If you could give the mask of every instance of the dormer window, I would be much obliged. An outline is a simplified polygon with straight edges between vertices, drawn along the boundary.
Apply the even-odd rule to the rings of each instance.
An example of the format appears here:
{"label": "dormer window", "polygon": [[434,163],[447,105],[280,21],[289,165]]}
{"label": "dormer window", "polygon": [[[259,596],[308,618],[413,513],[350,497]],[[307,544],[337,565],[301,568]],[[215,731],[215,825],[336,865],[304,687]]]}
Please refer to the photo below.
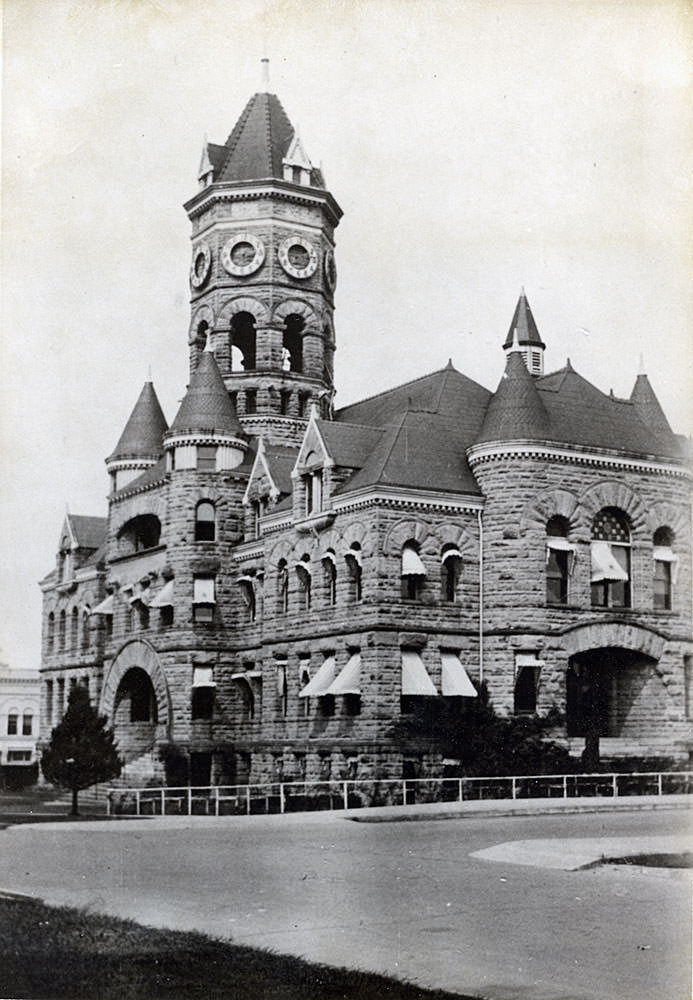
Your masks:
{"label": "dormer window", "polygon": [[303,480],[305,492],[305,513],[308,515],[319,512],[322,508],[322,470],[318,469],[303,476]]}

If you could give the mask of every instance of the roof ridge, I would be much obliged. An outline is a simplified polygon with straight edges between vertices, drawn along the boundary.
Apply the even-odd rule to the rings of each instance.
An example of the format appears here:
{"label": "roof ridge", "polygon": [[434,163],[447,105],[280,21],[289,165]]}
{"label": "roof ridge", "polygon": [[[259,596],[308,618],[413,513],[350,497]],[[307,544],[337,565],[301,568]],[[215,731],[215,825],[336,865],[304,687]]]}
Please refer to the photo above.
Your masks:
{"label": "roof ridge", "polygon": [[247,102],[244,108],[236,122],[224,145],[228,151],[221,168],[220,174],[223,174],[237,147],[243,132],[246,123],[251,113],[253,102],[258,94],[253,94]]}
{"label": "roof ridge", "polygon": [[[404,425],[406,415],[408,411],[404,410],[400,416],[399,423],[387,425],[391,438],[389,445],[381,462],[375,467],[377,470],[377,481],[379,481],[394,451],[400,432],[407,429]],[[386,434],[388,432],[383,427],[383,433]]]}
{"label": "roof ridge", "polygon": [[441,374],[447,371],[453,371],[465,378],[467,378],[463,373],[458,371],[456,368],[446,365],[441,368],[437,369],[415,378],[407,380],[373,395],[365,397],[345,406],[340,408],[337,412],[368,402],[388,394],[409,385],[413,385],[435,375]]}

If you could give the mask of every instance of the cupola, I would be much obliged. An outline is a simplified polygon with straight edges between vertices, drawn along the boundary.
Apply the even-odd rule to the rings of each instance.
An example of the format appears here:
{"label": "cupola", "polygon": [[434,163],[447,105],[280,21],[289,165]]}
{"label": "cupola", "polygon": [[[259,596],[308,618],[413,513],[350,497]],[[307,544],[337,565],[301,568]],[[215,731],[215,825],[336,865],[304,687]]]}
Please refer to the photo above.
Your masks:
{"label": "cupola", "polygon": [[538,377],[544,375],[544,354],[545,346],[539,334],[539,332],[523,287],[503,347],[508,356],[516,341],[526,366],[531,375]]}
{"label": "cupola", "polygon": [[139,397],[113,452],[106,460],[107,469],[110,476],[113,491],[121,489],[148,468],[156,464],[163,452],[163,436],[167,428],[167,423],[152,383],[149,379],[144,385]]}

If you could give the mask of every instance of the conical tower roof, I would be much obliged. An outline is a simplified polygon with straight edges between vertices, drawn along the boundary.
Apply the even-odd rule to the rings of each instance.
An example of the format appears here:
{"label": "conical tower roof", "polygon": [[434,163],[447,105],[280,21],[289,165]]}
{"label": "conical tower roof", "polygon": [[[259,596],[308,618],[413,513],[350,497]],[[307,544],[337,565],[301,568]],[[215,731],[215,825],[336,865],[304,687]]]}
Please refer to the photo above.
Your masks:
{"label": "conical tower roof", "polygon": [[520,345],[534,344],[543,348],[547,346],[542,341],[527,298],[523,287],[503,346],[507,350],[513,343],[515,330],[517,330],[517,340]]}
{"label": "conical tower roof", "polygon": [[[200,173],[206,173],[211,167],[214,183],[220,183],[267,179],[284,179],[283,162],[294,144],[297,133],[276,94],[258,92],[251,97],[225,143],[221,145],[210,143],[205,144]],[[310,185],[320,188],[325,187],[321,172],[310,165]]]}
{"label": "conical tower roof", "polygon": [[129,459],[158,459],[163,451],[163,436],[167,429],[167,423],[151,380],[146,381],[139,397],[113,452],[106,461],[110,462]]}
{"label": "conical tower roof", "polygon": [[536,382],[528,371],[521,354],[517,349],[509,353],[504,374],[495,393],[490,400],[477,442],[484,442],[521,439],[544,440],[549,437],[549,418],[538,392]]}
{"label": "conical tower roof", "polygon": [[234,407],[212,351],[205,350],[191,378],[188,388],[167,436],[186,434],[210,434],[240,437],[245,436]]}
{"label": "conical tower roof", "polygon": [[657,436],[663,437],[665,441],[670,442],[673,435],[672,430],[646,374],[642,373],[638,375],[629,400],[635,405],[642,420]]}

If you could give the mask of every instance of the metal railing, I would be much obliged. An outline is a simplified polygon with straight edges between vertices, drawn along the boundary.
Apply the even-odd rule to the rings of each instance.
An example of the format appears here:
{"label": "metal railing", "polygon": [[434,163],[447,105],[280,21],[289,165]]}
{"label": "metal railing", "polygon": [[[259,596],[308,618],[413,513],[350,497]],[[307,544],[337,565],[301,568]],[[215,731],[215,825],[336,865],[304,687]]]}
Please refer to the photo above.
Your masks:
{"label": "metal railing", "polygon": [[376,806],[483,800],[511,800],[537,798],[619,797],[637,795],[691,794],[693,790],[693,771],[668,771],[664,772],[648,772],[410,779],[298,781],[238,785],[120,788],[108,789],[107,804],[109,815],[244,815],[363,808]]}

